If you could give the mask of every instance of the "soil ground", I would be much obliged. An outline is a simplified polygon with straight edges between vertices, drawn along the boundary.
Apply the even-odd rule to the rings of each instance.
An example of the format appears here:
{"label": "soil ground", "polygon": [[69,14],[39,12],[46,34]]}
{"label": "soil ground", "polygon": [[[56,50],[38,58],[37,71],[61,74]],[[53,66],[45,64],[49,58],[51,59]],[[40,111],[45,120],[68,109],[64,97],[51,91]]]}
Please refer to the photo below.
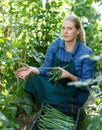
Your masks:
{"label": "soil ground", "polygon": [[22,115],[19,117],[15,119],[15,121],[20,127],[21,128],[15,130],[30,130],[31,127],[35,118],[36,113],[34,114],[29,116],[27,115]]}

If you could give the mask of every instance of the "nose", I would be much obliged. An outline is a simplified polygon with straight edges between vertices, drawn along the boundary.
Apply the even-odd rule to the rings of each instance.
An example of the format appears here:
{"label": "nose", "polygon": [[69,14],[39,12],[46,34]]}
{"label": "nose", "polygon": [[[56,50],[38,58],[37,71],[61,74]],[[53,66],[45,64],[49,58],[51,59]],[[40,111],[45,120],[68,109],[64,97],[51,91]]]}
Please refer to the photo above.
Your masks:
{"label": "nose", "polygon": [[68,33],[68,29],[66,28],[65,28],[63,33],[66,34]]}

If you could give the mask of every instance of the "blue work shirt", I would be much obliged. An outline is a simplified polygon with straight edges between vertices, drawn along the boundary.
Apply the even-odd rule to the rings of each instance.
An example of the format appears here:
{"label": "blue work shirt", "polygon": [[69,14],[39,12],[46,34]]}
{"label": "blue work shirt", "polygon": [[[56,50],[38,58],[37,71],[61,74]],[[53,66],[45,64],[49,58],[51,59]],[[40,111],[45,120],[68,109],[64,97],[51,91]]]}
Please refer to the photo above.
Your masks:
{"label": "blue work shirt", "polygon": [[67,52],[65,48],[64,40],[63,38],[59,38],[57,39],[51,43],[46,52],[45,58],[43,63],[41,67],[37,69],[40,71],[40,75],[45,75],[48,71],[47,67],[48,68],[52,66],[52,64],[53,58],[55,53],[56,53],[56,57],[60,60],[65,62],[69,62],[71,59],[73,54],[74,54],[74,58],[73,61],[74,61],[77,73],[77,81],[84,81],[88,79],[92,79],[93,77],[94,63],[92,59],[90,58],[90,54],[91,56],[93,52],[92,52],[91,48],[88,47],[78,40],[77,39],[76,44],[72,52]]}

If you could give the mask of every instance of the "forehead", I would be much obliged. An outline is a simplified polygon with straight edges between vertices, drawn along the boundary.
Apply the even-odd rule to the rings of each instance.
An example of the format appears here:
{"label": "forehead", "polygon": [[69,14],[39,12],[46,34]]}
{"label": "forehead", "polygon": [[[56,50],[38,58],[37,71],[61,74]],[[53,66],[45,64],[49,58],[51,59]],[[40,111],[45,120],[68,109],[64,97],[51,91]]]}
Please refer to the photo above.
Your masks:
{"label": "forehead", "polygon": [[73,22],[69,20],[65,20],[62,22],[62,26],[66,26],[67,27],[68,26],[75,27],[75,26],[74,22]]}

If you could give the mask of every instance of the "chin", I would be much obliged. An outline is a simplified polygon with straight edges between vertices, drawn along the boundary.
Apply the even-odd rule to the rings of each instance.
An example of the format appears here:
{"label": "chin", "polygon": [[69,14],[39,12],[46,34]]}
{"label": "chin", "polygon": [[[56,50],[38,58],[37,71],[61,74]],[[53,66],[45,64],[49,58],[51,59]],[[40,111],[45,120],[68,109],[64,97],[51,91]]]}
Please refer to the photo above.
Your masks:
{"label": "chin", "polygon": [[66,42],[70,42],[72,40],[66,39],[63,40]]}
{"label": "chin", "polygon": [[75,41],[75,39],[64,39],[65,42],[71,42]]}
{"label": "chin", "polygon": [[70,41],[72,40],[67,37],[65,37],[67,38],[63,37],[64,41],[67,41],[65,42]]}

